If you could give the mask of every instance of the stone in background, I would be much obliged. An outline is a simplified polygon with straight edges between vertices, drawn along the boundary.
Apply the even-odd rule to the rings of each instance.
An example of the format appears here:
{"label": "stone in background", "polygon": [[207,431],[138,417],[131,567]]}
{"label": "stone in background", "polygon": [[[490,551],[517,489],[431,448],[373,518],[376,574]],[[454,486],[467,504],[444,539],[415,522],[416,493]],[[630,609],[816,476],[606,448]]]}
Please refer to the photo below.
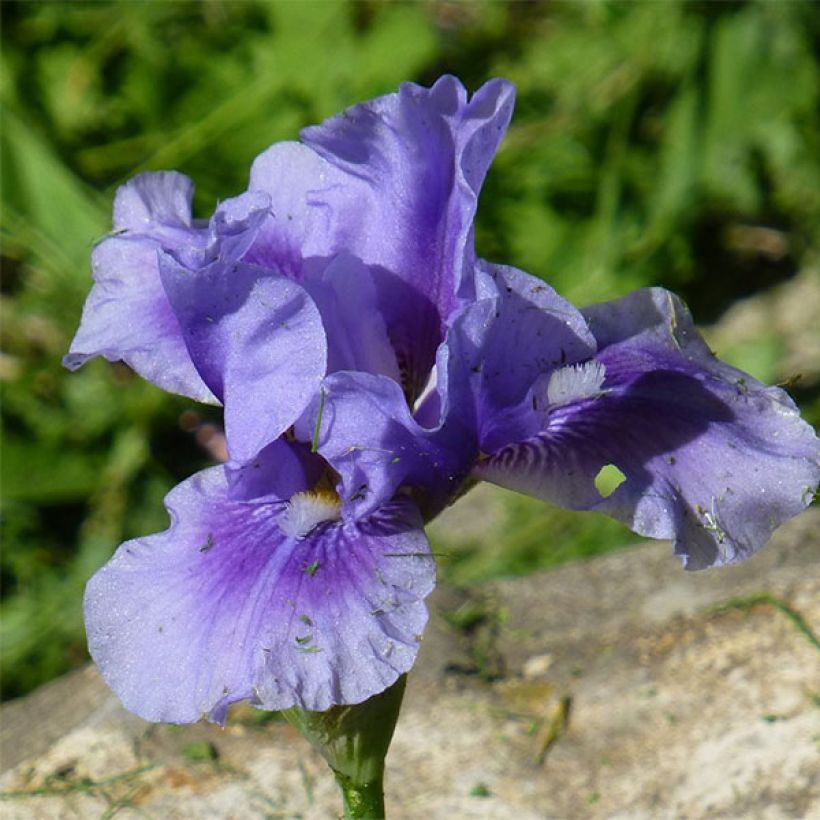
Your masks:
{"label": "stone in background", "polygon": [[[394,820],[473,818],[801,818],[820,816],[820,646],[820,510],[815,509],[785,526],[766,549],[743,565],[713,572],[684,574],[667,544],[644,545],[534,576],[495,583],[466,591],[439,589],[431,599],[432,618],[388,761],[387,809]],[[205,724],[181,728],[147,724],[125,713],[89,666],[1,710],[4,772],[0,778],[3,818],[331,818],[338,814],[336,787],[319,757],[287,726],[246,708],[235,709],[225,730]]]}

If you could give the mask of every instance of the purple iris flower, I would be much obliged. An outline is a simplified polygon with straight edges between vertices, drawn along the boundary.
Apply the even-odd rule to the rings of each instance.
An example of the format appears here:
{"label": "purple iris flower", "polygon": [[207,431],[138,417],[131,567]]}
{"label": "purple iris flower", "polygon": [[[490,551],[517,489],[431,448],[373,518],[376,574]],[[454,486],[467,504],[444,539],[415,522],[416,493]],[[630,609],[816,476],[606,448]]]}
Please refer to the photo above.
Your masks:
{"label": "purple iris flower", "polygon": [[[66,363],[73,369],[94,355],[123,360],[159,387],[224,406],[229,462],[194,476],[169,493],[170,530],[125,543],[87,586],[86,620],[92,657],[127,707],[149,720],[223,722],[228,705],[242,699],[268,710],[296,706],[313,711],[362,701],[388,687],[413,664],[426,618],[425,597],[434,586],[435,568],[422,526],[475,480],[487,480],[574,508],[606,511],[646,536],[672,539],[689,569],[739,561],[763,545],[775,527],[807,506],[820,478],[819,442],[783,391],[767,387],[713,358],[678,299],[657,288],[579,311],[534,277],[475,258],[472,223],[482,180],[511,116],[513,89],[495,79],[469,99],[458,81],[445,76],[430,89],[410,85],[302,133],[302,143],[275,145],[255,161],[248,192],[221,204],[207,224],[191,219],[192,183],[175,173],[141,175],[117,192],[113,233],[96,247],[92,261],[96,281]],[[610,464],[624,480],[610,495],[599,492],[595,479]]]}
{"label": "purple iris flower", "polygon": [[429,89],[407,84],[396,93],[359,106],[303,134],[303,143],[277,144],[255,160],[248,192],[221,204],[207,224],[191,218],[192,183],[177,173],[142,174],[119,190],[114,205],[114,232],[96,247],[92,260],[95,283],[65,364],[74,369],[95,355],[122,360],[163,389],[224,406],[229,463],[200,473],[174,489],[166,500],[173,524],[166,532],[125,543],[86,588],[86,620],[90,651],[107,681],[131,710],[148,719],[187,723],[203,716],[221,723],[229,704],[244,699],[269,710],[295,706],[314,711],[362,701],[393,683],[413,663],[427,615],[423,602],[436,577],[419,507],[441,509],[469,472],[473,453],[450,447],[449,462],[430,463],[416,494],[396,493],[360,510],[357,500],[378,497],[367,486],[345,487],[340,498],[333,463],[313,451],[314,431],[306,410],[324,406],[324,375],[343,370],[389,381],[406,407],[414,405],[429,376],[452,315],[474,299],[473,218],[482,181],[511,116],[514,90],[502,80],[490,81],[469,99],[459,81],[446,76]]}

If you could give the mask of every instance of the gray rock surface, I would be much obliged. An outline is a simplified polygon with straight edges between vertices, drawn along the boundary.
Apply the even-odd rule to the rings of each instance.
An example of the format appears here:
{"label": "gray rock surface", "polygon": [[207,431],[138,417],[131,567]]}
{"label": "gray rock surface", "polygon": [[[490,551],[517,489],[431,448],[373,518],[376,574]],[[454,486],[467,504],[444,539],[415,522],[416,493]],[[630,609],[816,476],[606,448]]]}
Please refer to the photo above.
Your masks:
{"label": "gray rock surface", "polygon": [[[387,802],[391,818],[765,818],[820,818],[820,509],[814,509],[783,527],[766,549],[742,566],[695,574],[682,572],[668,545],[648,544],[530,577],[503,581],[467,591],[440,588],[431,599],[432,617],[388,761]],[[151,725],[125,713],[90,666],[2,708],[2,818],[331,818],[339,815],[335,786],[323,763],[288,726],[242,707],[234,711],[225,730],[203,724],[182,728]]]}

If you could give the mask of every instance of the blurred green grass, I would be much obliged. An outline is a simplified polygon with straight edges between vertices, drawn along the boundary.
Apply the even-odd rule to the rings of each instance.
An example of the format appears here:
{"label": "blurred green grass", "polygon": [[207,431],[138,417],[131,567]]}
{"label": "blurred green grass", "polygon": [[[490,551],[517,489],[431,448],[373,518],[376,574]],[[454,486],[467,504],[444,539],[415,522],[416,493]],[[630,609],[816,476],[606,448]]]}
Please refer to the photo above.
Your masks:
{"label": "blurred green grass", "polygon": [[[490,174],[480,208],[476,237],[481,255],[535,272],[580,304],[615,297],[637,286],[659,283],[683,292],[700,320],[713,320],[735,300],[818,262],[820,213],[820,13],[812,2],[518,3],[478,2],[206,2],[3,3],[0,75],[3,246],[2,315],[2,631],[0,639],[3,697],[15,697],[85,659],[80,603],[84,581],[122,539],[165,527],[161,498],[170,486],[207,463],[207,455],[179,424],[192,405],[145,385],[122,366],[96,362],[70,377],[60,366],[90,285],[88,258],[93,244],[110,226],[110,202],[116,186],[141,169],[177,168],[197,182],[196,206],[201,216],[245,186],[251,159],[273,141],[296,138],[299,128],[410,80],[428,83],[447,70],[474,88],[490,76],[505,75],[519,86],[515,121]],[[445,579],[462,584],[541,568],[622,545],[632,539],[620,526],[596,516],[582,517],[502,493],[492,534],[434,535]],[[771,375],[772,339],[745,353],[745,365],[764,378]],[[759,228],[778,240],[762,247],[747,239]],[[816,391],[803,397],[818,408]]]}

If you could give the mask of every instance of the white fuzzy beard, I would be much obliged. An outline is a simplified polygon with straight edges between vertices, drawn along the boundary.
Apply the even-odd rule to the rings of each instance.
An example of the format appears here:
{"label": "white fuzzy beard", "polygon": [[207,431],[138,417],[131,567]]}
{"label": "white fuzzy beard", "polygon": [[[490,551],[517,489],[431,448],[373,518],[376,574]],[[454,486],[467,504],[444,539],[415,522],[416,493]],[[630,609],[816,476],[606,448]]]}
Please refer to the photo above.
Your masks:
{"label": "white fuzzy beard", "polygon": [[593,359],[585,363],[566,366],[553,372],[550,377],[547,388],[547,401],[550,406],[561,406],[597,396],[601,393],[601,389],[605,376],[605,366]]}
{"label": "white fuzzy beard", "polygon": [[339,497],[331,491],[320,490],[300,492],[292,496],[277,523],[281,531],[287,536],[298,539],[303,538],[321,523],[340,520],[341,503]]}

